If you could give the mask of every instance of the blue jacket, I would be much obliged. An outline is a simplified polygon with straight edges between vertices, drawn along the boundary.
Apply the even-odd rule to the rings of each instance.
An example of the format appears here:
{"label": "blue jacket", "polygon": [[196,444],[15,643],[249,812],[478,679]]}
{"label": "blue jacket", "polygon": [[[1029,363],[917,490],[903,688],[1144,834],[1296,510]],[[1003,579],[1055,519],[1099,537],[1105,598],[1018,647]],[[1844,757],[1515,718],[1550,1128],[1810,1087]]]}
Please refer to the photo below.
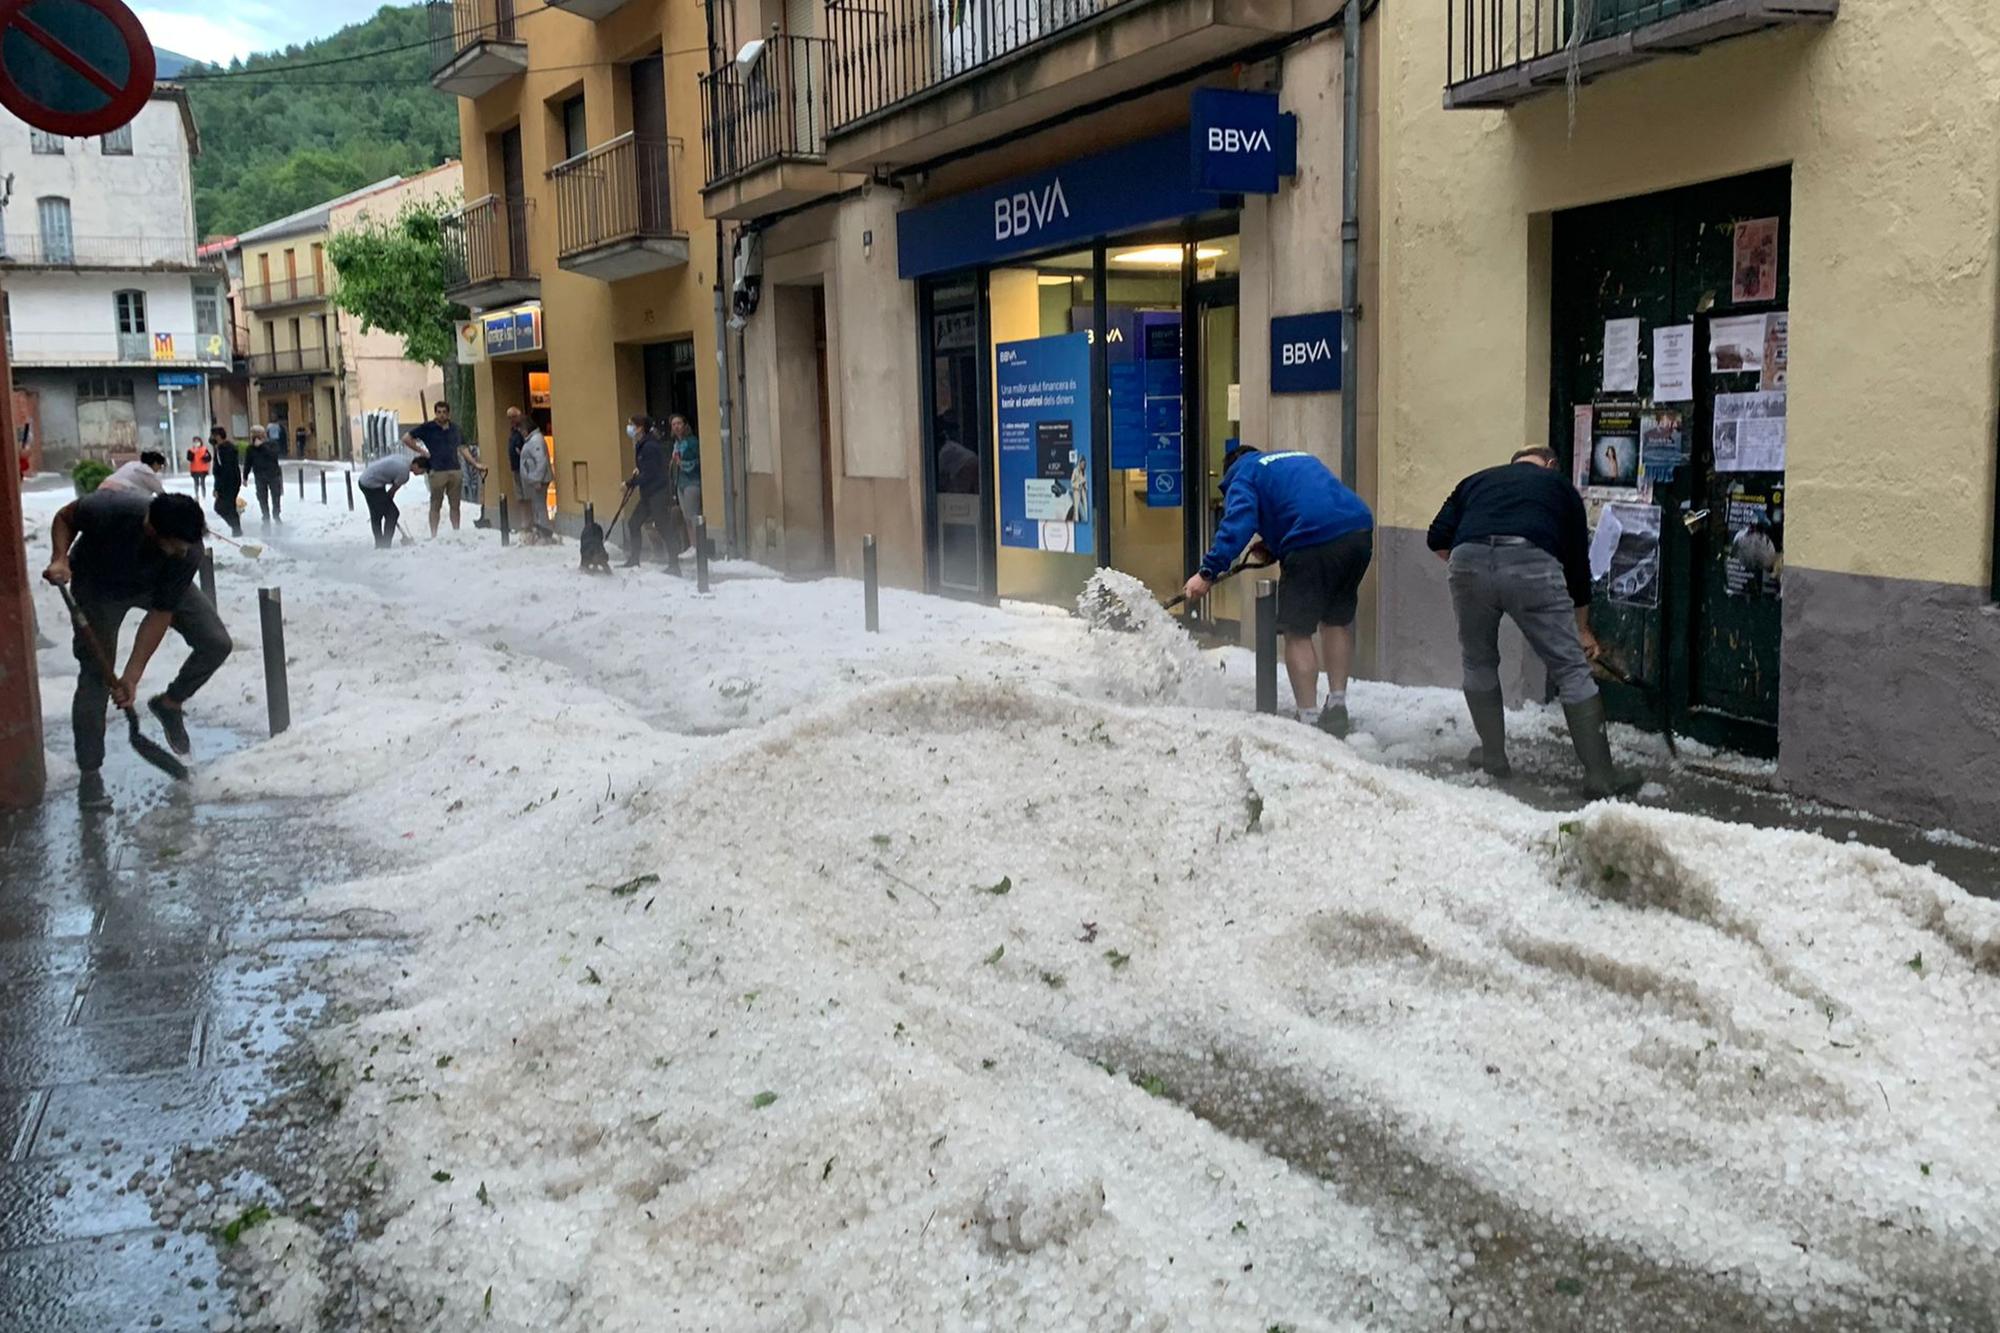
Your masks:
{"label": "blue jacket", "polygon": [[1365,503],[1314,456],[1303,452],[1247,453],[1230,469],[1226,483],[1225,510],[1213,544],[1201,564],[1201,573],[1212,579],[1226,570],[1257,536],[1282,560],[1286,555],[1373,528],[1373,516]]}

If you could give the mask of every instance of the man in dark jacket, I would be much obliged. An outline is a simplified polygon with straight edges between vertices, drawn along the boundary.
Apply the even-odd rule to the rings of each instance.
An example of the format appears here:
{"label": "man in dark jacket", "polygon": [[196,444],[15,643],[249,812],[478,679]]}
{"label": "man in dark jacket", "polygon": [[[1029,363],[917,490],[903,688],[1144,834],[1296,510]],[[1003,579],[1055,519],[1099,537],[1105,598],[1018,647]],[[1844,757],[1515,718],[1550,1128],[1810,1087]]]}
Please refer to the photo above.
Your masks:
{"label": "man in dark jacket", "polygon": [[1621,793],[1636,784],[1613,769],[1607,737],[1604,704],[1589,667],[1600,651],[1588,619],[1591,594],[1586,513],[1576,489],[1560,471],[1557,456],[1548,448],[1532,447],[1517,452],[1510,463],[1468,476],[1454,489],[1429,528],[1427,545],[1449,566],[1449,582],[1461,645],[1465,696],[1480,743],[1467,760],[1495,776],[1508,776],[1498,636],[1502,617],[1512,619],[1546,667],[1564,707],[1575,749],[1585,771],[1587,791],[1597,798]]}
{"label": "man in dark jacket", "polygon": [[242,483],[242,461],[237,449],[222,426],[214,426],[210,433],[210,455],[214,492],[214,510],[228,525],[233,536],[241,538],[242,528],[237,503]]}
{"label": "man in dark jacket", "polygon": [[[1300,720],[1314,722],[1327,733],[1345,738],[1350,727],[1346,698],[1359,586],[1373,558],[1373,516],[1367,505],[1312,454],[1296,451],[1265,454],[1251,447],[1231,449],[1224,461],[1225,508],[1212,546],[1184,590],[1190,603],[1203,596],[1257,536],[1282,562],[1277,621],[1285,639],[1284,654]],[[1329,694],[1323,709],[1317,702],[1318,678],[1322,666],[1328,676]]]}
{"label": "man in dark jacket", "polygon": [[673,515],[677,502],[672,455],[668,446],[654,431],[650,416],[635,413],[626,430],[634,445],[635,469],[626,482],[626,489],[638,492],[626,529],[624,568],[637,566],[642,560],[645,528],[651,526],[658,542],[671,561],[676,560],[679,548],[672,538]]}
{"label": "man in dark jacket", "polygon": [[274,519],[282,522],[283,477],[277,449],[282,447],[282,434],[276,442],[268,437],[253,440],[246,452],[245,461],[254,484],[261,522],[267,526]]}

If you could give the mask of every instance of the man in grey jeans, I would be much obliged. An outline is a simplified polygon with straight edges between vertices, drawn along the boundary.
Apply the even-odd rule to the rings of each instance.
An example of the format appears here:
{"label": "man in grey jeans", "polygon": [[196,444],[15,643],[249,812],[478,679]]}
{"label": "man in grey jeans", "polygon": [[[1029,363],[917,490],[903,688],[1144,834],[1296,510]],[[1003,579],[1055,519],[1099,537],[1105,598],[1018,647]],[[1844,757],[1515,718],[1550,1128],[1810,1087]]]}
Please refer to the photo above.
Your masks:
{"label": "man in grey jeans", "polygon": [[1614,796],[1636,788],[1636,782],[1612,767],[1603,702],[1589,666],[1601,650],[1588,622],[1591,595],[1586,514],[1576,489],[1558,470],[1558,457],[1548,448],[1532,447],[1517,452],[1510,463],[1468,476],[1454,489],[1429,528],[1428,545],[1447,565],[1463,660],[1465,697],[1481,742],[1468,761],[1497,777],[1508,776],[1498,634],[1503,616],[1512,619],[1549,671],[1565,710],[1574,748],[1584,768],[1586,790],[1594,797]]}

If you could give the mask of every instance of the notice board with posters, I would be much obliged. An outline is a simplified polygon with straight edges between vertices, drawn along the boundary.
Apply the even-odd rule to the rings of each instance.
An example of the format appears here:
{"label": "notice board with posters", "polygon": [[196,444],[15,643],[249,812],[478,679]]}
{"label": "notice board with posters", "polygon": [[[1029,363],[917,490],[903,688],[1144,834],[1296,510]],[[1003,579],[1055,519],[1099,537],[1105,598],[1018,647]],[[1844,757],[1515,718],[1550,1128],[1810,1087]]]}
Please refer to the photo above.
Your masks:
{"label": "notice board with posters", "polygon": [[1612,664],[1636,683],[1604,685],[1612,716],[1755,752],[1775,751],[1782,613],[1784,439],[1789,363],[1790,172],[1781,169],[1558,213],[1553,228],[1552,328],[1554,344],[1550,431],[1598,524],[1608,510],[1619,520],[1600,547],[1605,558],[1591,617]]}

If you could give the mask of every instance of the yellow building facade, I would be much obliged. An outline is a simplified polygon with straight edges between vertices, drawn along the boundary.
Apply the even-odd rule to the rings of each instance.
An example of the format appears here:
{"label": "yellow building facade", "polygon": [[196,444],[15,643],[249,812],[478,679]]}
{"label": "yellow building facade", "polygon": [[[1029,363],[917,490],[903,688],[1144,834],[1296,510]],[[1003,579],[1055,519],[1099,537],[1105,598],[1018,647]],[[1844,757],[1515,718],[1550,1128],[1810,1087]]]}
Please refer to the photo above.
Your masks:
{"label": "yellow building facade", "polygon": [[462,330],[461,353],[476,364],[478,438],[504,494],[513,491],[503,460],[509,406],[534,415],[554,449],[558,525],[574,530],[589,504],[608,519],[633,462],[623,423],[634,413],[686,415],[703,439],[704,504],[719,532],[720,497],[714,314],[714,237],[700,213],[698,81],[707,40],[700,8],[637,0],[515,8],[508,0],[432,4],[434,85],[460,98],[465,206],[448,232],[451,295],[475,312]]}
{"label": "yellow building facade", "polygon": [[[1425,528],[1457,480],[1531,442],[1558,447],[1600,519],[1607,505],[1621,520],[1594,613],[1617,665],[1636,683],[1608,686],[1615,716],[1776,755],[1778,781],[1800,793],[1994,835],[2000,827],[2000,623],[1995,603],[1996,245],[2000,245],[2000,11],[1986,0],[1908,6],[1833,0],[1700,0],[1664,5],[1602,0],[1590,31],[1549,30],[1559,6],[1455,2],[1384,7],[1382,26],[1382,429],[1378,553],[1383,673],[1400,681],[1456,685],[1457,653],[1443,572],[1424,545]],[[1514,691],[1541,698],[1538,668],[1513,671]]]}

